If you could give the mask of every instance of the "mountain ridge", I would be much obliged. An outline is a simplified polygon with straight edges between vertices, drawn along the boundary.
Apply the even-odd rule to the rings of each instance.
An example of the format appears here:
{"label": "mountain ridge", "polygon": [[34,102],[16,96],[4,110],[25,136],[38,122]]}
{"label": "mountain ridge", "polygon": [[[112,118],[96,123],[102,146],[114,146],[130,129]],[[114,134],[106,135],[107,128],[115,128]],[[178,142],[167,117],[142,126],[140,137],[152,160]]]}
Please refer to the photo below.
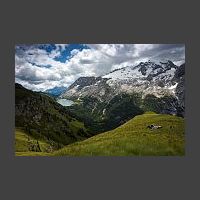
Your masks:
{"label": "mountain ridge", "polygon": [[[163,62],[159,65],[154,62],[147,61],[149,62],[142,62],[135,66],[129,66],[114,70],[107,74],[103,76],[95,77],[80,77],[63,92],[60,96],[63,97],[93,96],[95,92],[98,88],[97,89],[98,84],[100,88],[104,82],[110,89],[114,88],[115,92],[124,92],[129,93],[134,91],[137,92],[141,92],[145,94],[143,95],[149,94],[153,94],[158,97],[163,96],[164,93],[168,93],[171,95],[173,95],[175,87],[171,87],[178,84],[177,77],[175,78],[175,72],[176,76],[182,76],[176,72],[181,66],[177,66],[171,61]],[[99,95],[100,97],[103,92],[104,93],[102,89]]]}
{"label": "mountain ridge", "polygon": [[[141,94],[143,100],[148,95],[153,95],[157,98],[161,98],[165,96],[170,96],[176,101],[177,105],[182,107],[182,111],[181,115],[185,116],[184,115],[184,84],[185,64],[179,65],[181,66],[176,66],[173,62],[168,60],[167,62],[160,62],[160,65],[150,61],[146,62],[142,62],[135,66],[129,66],[119,69],[114,70],[106,75],[98,77],[82,77],[78,78],[75,82],[68,87],[67,90],[60,95],[61,98],[80,99],[86,97],[90,97],[97,98],[101,102],[103,101],[108,102],[117,95],[124,94],[122,93],[131,94],[136,93]],[[175,111],[171,114],[176,114]]]}
{"label": "mountain ridge", "polygon": [[156,113],[176,115],[179,116],[184,117],[185,113],[185,95],[184,88],[185,64],[178,66],[170,61],[158,63],[149,61],[147,62],[142,62],[135,66],[129,66],[114,70],[111,72],[101,77],[81,77],[74,82],[59,98],[63,98],[70,99],[79,103],[68,108],[72,114],[80,120],[84,122],[87,127],[94,133],[98,133],[110,130],[119,126],[134,117],[148,111],[152,111]]}

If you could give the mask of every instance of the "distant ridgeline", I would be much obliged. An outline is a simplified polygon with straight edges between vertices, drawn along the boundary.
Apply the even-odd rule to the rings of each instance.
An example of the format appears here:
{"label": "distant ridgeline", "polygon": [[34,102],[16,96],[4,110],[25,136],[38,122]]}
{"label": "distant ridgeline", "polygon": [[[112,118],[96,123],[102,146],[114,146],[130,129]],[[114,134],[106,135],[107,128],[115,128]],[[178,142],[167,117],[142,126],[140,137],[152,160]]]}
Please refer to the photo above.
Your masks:
{"label": "distant ridgeline", "polygon": [[80,122],[70,115],[70,113],[62,106],[56,102],[53,98],[46,95],[40,92],[34,92],[27,89],[16,83],[15,86],[15,126],[21,129],[30,135],[37,139],[43,139],[49,141],[53,141],[59,144],[63,144],[64,145],[87,138],[90,136],[87,131],[82,122]]}
{"label": "distant ridgeline", "polygon": [[81,77],[74,82],[67,90],[60,95],[60,98],[70,99],[78,103],[75,104],[67,109],[71,112],[71,115],[84,122],[86,127],[89,128],[92,133],[98,133],[115,128],[137,115],[142,114],[147,111],[152,111],[158,113],[170,114],[184,117],[185,107],[185,90],[184,86],[185,76],[185,63],[178,67],[171,61],[156,63],[148,61],[149,62],[142,62],[136,66],[129,66],[115,70],[101,77]]}

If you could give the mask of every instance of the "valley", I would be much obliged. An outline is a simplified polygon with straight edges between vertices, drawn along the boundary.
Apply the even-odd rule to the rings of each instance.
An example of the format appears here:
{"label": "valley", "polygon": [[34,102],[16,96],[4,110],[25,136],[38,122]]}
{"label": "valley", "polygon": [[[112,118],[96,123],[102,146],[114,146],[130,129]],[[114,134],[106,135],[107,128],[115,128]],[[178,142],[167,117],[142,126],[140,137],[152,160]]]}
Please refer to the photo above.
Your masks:
{"label": "valley", "polygon": [[[149,61],[147,62],[142,62],[135,66],[128,66],[98,77],[80,77],[72,84],[67,88],[57,88],[41,92],[35,92],[27,89],[16,83],[15,88],[16,97],[15,102],[15,117],[16,131],[15,148],[17,156],[89,156],[93,155],[104,156],[155,155],[184,155],[184,137],[185,94],[184,90],[185,70],[185,64],[178,66],[170,61],[157,63]],[[162,126],[162,128],[157,130],[151,130],[146,127],[152,124]]]}

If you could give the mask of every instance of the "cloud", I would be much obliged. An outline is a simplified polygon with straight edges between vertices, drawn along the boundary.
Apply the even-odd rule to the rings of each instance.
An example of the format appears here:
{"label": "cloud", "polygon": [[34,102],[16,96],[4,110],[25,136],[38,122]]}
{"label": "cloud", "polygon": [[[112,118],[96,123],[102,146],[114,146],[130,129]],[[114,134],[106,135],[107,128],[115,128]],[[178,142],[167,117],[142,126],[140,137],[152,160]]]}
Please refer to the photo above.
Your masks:
{"label": "cloud", "polygon": [[140,62],[150,60],[157,62],[167,60],[171,60],[177,64],[182,64],[185,60],[185,44],[89,44],[83,45],[88,48],[81,49],[77,48],[70,50],[70,56],[63,62],[57,58],[71,46],[68,44],[57,44],[53,45],[49,44],[45,45],[34,45],[17,45],[15,49],[15,72],[16,82],[21,83],[23,86],[32,90],[43,91],[58,86],[58,87],[63,86],[67,87],[71,84],[78,78],[81,76],[99,76],[107,73],[114,69],[121,68],[130,65],[135,65]]}

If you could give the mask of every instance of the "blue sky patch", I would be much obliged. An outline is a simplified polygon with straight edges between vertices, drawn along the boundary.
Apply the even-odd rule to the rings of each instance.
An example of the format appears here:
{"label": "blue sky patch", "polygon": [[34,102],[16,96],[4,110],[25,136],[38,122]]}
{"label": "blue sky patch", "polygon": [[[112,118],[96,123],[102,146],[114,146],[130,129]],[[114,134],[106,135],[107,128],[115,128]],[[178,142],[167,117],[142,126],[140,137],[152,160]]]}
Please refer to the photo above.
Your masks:
{"label": "blue sky patch", "polygon": [[65,50],[60,52],[60,56],[56,57],[55,60],[57,61],[61,61],[59,62],[65,63],[66,61],[67,60],[71,58],[72,57],[71,52],[72,50],[76,49],[80,51],[82,51],[84,49],[89,49],[89,47],[83,44],[68,44],[70,45],[66,46]]}
{"label": "blue sky patch", "polygon": [[51,51],[56,49],[56,48],[55,44],[41,44],[41,46],[40,44],[38,48],[41,49],[43,49],[47,51],[49,53],[51,53]]}

